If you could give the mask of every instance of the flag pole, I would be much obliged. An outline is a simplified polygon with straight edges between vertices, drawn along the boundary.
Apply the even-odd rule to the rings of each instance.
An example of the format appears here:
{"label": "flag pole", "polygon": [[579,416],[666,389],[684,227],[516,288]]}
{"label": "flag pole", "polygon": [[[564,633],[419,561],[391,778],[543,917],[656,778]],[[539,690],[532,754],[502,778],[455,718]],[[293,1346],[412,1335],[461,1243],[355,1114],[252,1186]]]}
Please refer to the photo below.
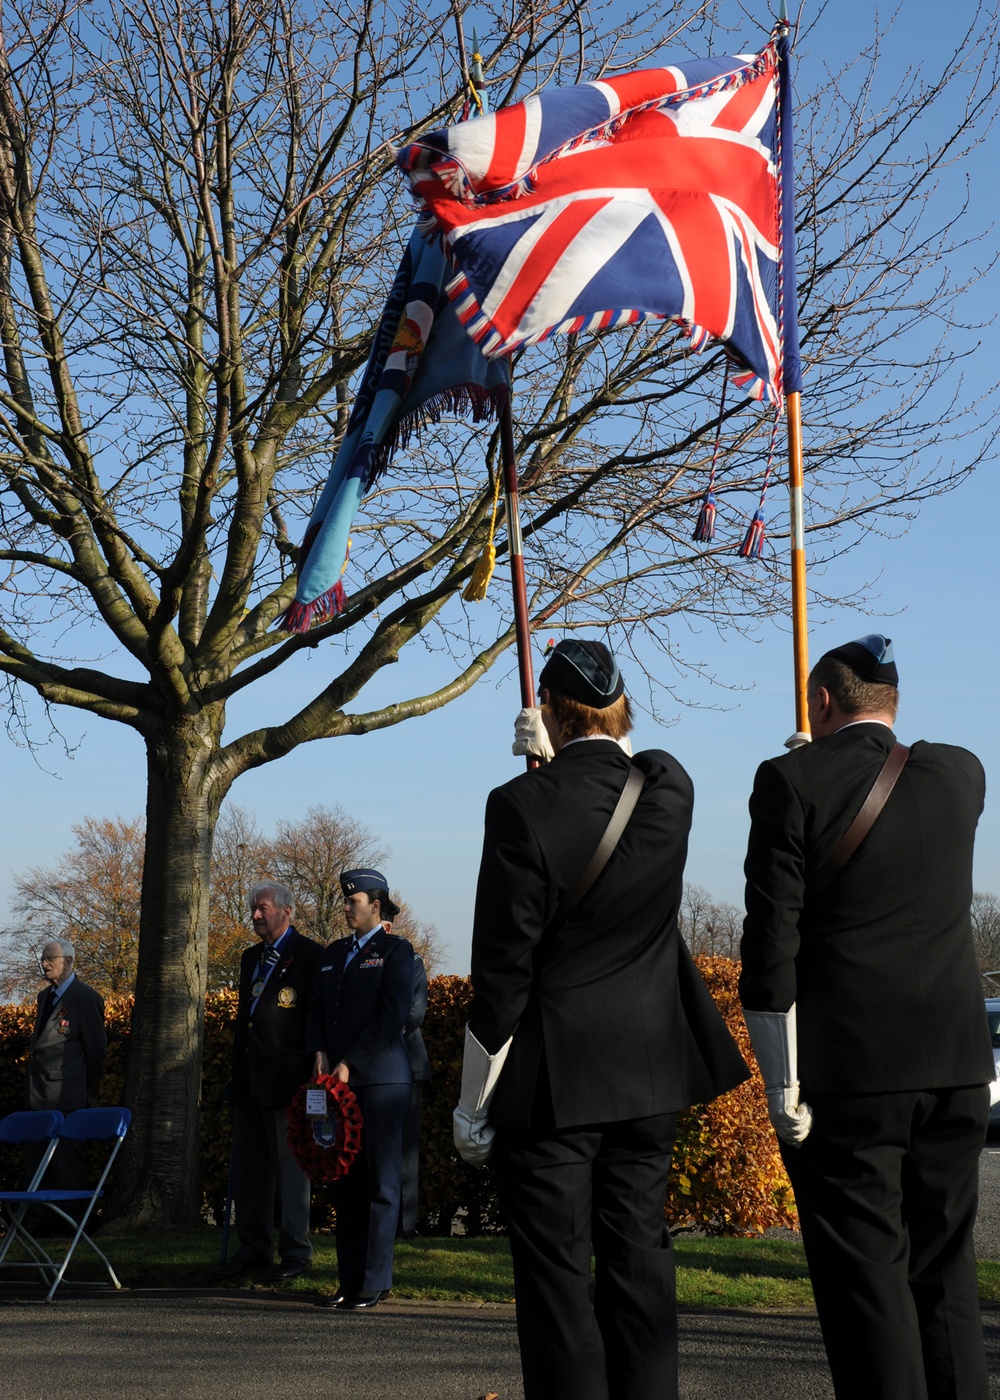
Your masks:
{"label": "flag pole", "polygon": [[804,540],[803,465],[801,427],[801,395],[798,390],[788,394],[786,406],[789,479],[791,588],[796,731],[795,739],[810,733],[807,707],[807,682],[809,673],[806,574]]}
{"label": "flag pole", "polygon": [[[500,413],[500,441],[505,500],[506,524],[510,565],[518,665],[522,707],[528,708],[536,705],[531,649],[531,636],[520,520],[518,481],[510,391],[503,398]],[[528,757],[527,764],[529,770],[539,766],[539,760]]]}
{"label": "flag pole", "polygon": [[[520,520],[517,466],[511,403],[513,384],[511,376],[507,393],[503,398],[500,410],[500,443],[505,502],[506,527],[510,564],[517,657],[522,708],[530,708],[536,704],[531,648],[531,636]],[[484,110],[482,61],[476,32],[473,28],[473,52],[468,71],[473,94],[480,111]],[[532,769],[540,766],[539,759],[527,756],[527,768]],[[459,41],[464,53],[464,42],[459,29]]]}
{"label": "flag pole", "polygon": [[[809,673],[804,510],[803,491],[804,481],[801,416],[801,370],[797,323],[795,259],[794,180],[790,54],[791,42],[786,0],[781,0],[778,17],[779,103],[781,218],[780,308],[787,439],[790,522],[790,559],[794,689],[796,731],[786,742],[786,747],[796,748],[810,739],[807,703],[807,682]],[[785,316],[785,297],[792,298],[793,315]]]}

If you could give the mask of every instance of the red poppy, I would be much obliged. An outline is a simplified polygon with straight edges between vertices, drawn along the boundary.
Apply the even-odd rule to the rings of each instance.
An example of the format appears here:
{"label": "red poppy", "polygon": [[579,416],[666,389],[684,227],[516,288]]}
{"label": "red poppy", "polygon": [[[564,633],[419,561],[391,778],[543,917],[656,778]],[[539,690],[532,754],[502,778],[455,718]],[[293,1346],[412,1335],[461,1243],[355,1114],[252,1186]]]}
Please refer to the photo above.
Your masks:
{"label": "red poppy", "polygon": [[[297,1091],[287,1112],[288,1144],[299,1165],[312,1180],[335,1181],[346,1174],[360,1150],[363,1118],[355,1095],[348,1085],[331,1075],[320,1075]],[[322,1087],[326,1092],[327,1119],[306,1116],[306,1091]]]}

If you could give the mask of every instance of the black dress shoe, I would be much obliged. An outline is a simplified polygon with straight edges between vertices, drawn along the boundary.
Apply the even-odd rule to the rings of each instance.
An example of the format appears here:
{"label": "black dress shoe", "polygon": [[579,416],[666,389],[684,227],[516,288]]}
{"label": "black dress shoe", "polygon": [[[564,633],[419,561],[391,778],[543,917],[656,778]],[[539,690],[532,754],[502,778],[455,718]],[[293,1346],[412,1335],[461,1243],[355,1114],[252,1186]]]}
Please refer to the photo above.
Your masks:
{"label": "black dress shoe", "polygon": [[310,1261],[290,1259],[286,1261],[282,1261],[270,1272],[270,1280],[275,1281],[287,1281],[298,1277],[308,1269]]}
{"label": "black dress shoe", "polygon": [[217,1266],[213,1271],[212,1279],[223,1279],[240,1277],[245,1271],[254,1268],[264,1268],[270,1266],[271,1261],[266,1259],[256,1260],[242,1260],[237,1256]]}
{"label": "black dress shoe", "polygon": [[355,1312],[374,1309],[379,1303],[383,1296],[381,1291],[362,1292],[344,1297],[336,1306],[337,1310],[348,1312]]}
{"label": "black dress shoe", "polygon": [[339,1287],[333,1295],[321,1299],[320,1306],[331,1308],[339,1306],[345,1299],[346,1295]]}

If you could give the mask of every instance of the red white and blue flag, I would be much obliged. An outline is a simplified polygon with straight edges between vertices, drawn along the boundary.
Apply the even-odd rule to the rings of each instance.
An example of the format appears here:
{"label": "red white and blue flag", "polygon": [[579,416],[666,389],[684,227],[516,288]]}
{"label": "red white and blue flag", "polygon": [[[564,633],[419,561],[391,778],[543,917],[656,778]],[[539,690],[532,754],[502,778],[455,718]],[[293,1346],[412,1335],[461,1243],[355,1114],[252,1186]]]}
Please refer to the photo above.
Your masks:
{"label": "red white and blue flag", "polygon": [[[556,333],[601,329],[653,318],[673,320],[698,348],[720,342],[741,367],[736,382],[780,405],[786,392],[800,387],[791,250],[782,258],[782,232],[791,241],[791,210],[782,211],[783,183],[791,203],[790,114],[779,101],[779,39],[754,56],[695,59],[665,68],[640,71],[564,89],[549,89],[515,106],[436,132],[401,150],[396,158],[441,239],[454,273],[447,290],[466,329],[488,357],[504,356]],[[783,123],[790,151],[782,171]],[[790,305],[783,305],[783,276],[788,279]]]}

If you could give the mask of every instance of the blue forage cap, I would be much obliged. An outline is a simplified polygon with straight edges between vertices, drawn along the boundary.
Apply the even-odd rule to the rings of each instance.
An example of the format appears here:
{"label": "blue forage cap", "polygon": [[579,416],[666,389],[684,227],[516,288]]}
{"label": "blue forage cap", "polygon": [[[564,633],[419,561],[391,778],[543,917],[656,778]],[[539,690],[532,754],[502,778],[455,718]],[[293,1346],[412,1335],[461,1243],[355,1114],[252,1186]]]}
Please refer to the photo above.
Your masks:
{"label": "blue forage cap", "polygon": [[870,634],[825,653],[824,658],[840,660],[865,681],[898,687],[898,674],[893,655],[891,639],[879,634]]}
{"label": "blue forage cap", "polygon": [[339,878],[342,891],[346,897],[358,892],[369,892],[377,890],[388,890],[388,881],[382,873],[374,869],[368,868],[359,868],[342,872]]}
{"label": "blue forage cap", "polygon": [[593,708],[601,709],[609,707],[624,694],[624,682],[615,658],[607,646],[602,643],[570,639],[562,641],[552,650],[539,678],[539,690],[548,689]]}

